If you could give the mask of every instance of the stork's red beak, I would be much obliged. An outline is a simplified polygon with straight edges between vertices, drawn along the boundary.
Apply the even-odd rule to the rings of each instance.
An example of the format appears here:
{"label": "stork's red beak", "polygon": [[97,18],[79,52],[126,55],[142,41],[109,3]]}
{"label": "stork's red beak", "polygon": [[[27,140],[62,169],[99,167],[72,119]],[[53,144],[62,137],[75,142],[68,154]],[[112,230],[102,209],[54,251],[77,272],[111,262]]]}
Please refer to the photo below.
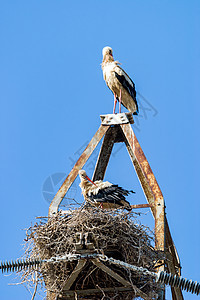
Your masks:
{"label": "stork's red beak", "polygon": [[89,181],[96,186],[96,185],[86,174],[85,178]]}

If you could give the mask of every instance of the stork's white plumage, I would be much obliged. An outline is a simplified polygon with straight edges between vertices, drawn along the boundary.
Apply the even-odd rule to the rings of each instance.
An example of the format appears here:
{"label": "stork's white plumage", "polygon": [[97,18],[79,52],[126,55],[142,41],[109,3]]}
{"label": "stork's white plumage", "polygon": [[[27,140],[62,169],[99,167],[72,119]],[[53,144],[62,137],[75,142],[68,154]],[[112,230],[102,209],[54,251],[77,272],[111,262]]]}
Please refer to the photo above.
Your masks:
{"label": "stork's white plumage", "polygon": [[105,80],[107,85],[113,93],[114,95],[114,106],[113,113],[115,113],[116,103],[118,99],[119,103],[119,112],[121,112],[121,104],[127,108],[132,113],[137,115],[138,113],[138,106],[136,98],[136,94],[135,85],[134,83],[124,70],[119,66],[119,62],[115,61],[114,60],[113,55],[113,51],[111,47],[104,47],[102,52],[103,56],[102,67],[104,79]]}
{"label": "stork's white plumage", "polygon": [[80,187],[85,200],[91,204],[95,206],[100,206],[103,208],[108,209],[112,209],[121,207],[122,208],[126,208],[127,210],[131,210],[130,204],[129,203],[125,198],[126,195],[127,197],[130,193],[134,193],[133,191],[129,191],[122,188],[117,185],[112,185],[114,184],[107,182],[109,181],[104,182],[100,180],[93,182],[89,178],[84,170],[80,170],[79,172],[80,180],[81,180]]}

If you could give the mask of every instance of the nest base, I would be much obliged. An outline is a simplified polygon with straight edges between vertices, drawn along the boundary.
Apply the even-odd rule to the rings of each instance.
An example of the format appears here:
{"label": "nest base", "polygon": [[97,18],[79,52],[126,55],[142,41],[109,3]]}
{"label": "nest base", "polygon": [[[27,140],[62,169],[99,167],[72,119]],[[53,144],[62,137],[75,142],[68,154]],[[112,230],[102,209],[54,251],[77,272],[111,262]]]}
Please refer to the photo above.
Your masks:
{"label": "nest base", "polygon": [[[89,254],[93,253],[102,254],[128,263],[132,265],[139,266],[146,268],[150,271],[155,271],[154,267],[164,257],[154,249],[154,237],[148,228],[138,223],[138,215],[120,210],[110,211],[89,207],[91,208],[81,208],[64,214],[60,212],[51,218],[42,220],[39,224],[36,224],[27,231],[27,240],[32,244],[27,248],[26,257],[29,258],[39,257],[42,259],[46,259],[71,253],[82,253]],[[88,258],[75,261],[62,261],[54,263],[47,263],[43,265],[40,270],[26,270],[22,275],[22,280],[30,283],[34,272],[37,272],[37,276],[42,284],[44,282],[48,295],[47,300],[58,299],[125,299],[130,300],[140,297],[144,299],[156,299],[159,288],[155,281],[147,276],[135,273],[119,266],[99,261],[98,258]]]}

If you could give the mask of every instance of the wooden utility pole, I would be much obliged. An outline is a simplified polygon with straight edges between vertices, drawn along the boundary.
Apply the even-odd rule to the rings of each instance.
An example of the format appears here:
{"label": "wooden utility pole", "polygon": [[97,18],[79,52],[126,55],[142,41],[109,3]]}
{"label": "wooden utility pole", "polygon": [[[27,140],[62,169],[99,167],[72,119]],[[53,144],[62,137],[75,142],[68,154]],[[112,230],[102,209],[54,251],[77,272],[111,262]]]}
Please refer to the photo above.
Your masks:
{"label": "wooden utility pole", "polygon": [[[101,116],[101,124],[98,130],[76,163],[52,201],[49,208],[49,216],[58,211],[59,206],[70,187],[78,175],[78,171],[82,169],[85,164],[102,138],[104,137],[97,161],[93,176],[93,181],[98,180],[103,180],[112,150],[114,143],[124,142],[125,144],[136,172],[155,221],[155,248],[165,253],[168,258],[166,261],[161,261],[156,271],[164,271],[165,267],[169,272],[180,276],[180,261],[174,244],[171,235],[165,212],[165,202],[160,188],[149,164],[137,139],[131,126],[134,123],[133,118],[131,113],[122,113],[120,114],[110,114]],[[76,278],[83,267],[84,262],[82,266],[78,265],[73,272],[69,288],[69,281],[67,292],[65,288],[65,294],[73,295],[73,291],[70,291],[70,287]],[[171,287],[172,297],[173,300],[182,300],[183,296],[180,288],[175,287]],[[159,300],[165,300],[165,289],[163,285],[160,290],[159,296]],[[103,267],[105,272],[109,272],[109,270],[105,270],[105,266],[100,265],[98,261],[93,263],[102,269]],[[126,292],[130,287],[123,281],[124,287],[120,288]],[[110,275],[116,279],[117,273]],[[94,293],[97,291],[87,291],[87,293]],[[145,295],[139,295],[145,299]],[[63,297],[58,299],[68,299]],[[50,300],[54,299],[49,297]]]}

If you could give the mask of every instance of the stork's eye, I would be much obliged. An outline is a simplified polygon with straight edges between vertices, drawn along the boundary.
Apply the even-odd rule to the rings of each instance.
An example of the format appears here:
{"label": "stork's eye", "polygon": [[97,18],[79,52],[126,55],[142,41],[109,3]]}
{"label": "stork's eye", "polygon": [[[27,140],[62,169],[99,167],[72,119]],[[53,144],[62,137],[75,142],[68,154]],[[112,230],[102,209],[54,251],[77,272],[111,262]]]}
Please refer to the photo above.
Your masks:
{"label": "stork's eye", "polygon": [[109,54],[112,55],[112,50],[109,50]]}

